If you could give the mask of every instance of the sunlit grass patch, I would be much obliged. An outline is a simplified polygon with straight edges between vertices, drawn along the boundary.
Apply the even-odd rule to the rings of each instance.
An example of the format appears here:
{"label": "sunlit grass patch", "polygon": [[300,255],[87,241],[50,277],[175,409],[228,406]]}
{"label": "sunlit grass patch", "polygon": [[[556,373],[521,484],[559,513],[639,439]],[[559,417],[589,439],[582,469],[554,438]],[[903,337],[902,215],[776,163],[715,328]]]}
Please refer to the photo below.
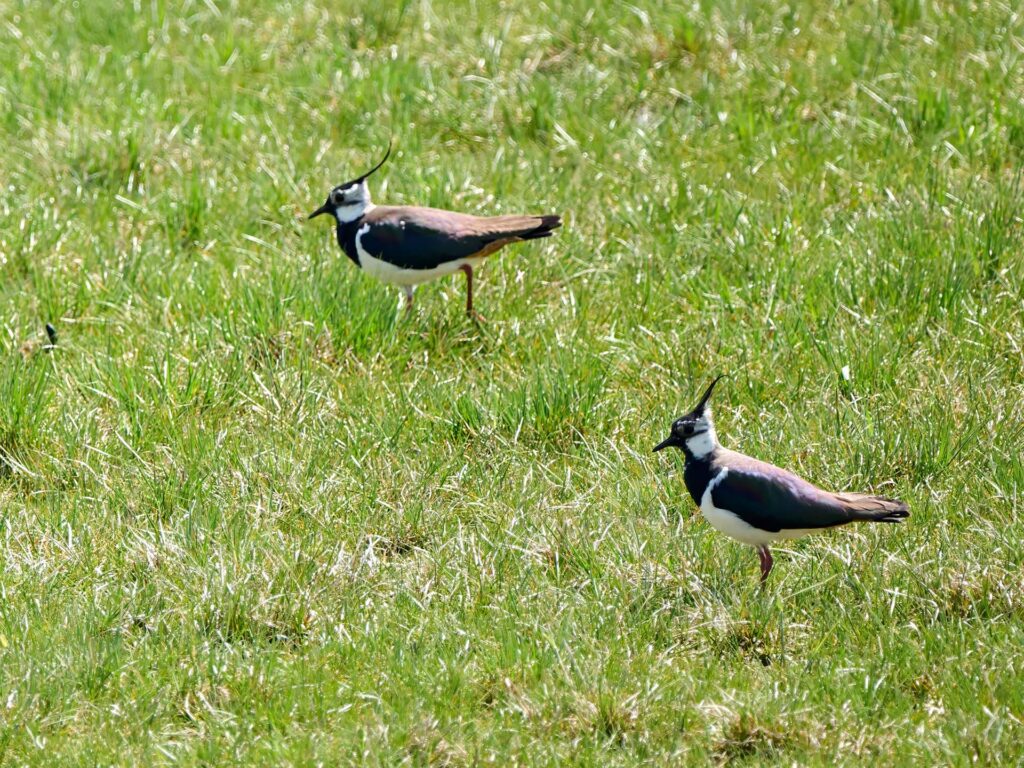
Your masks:
{"label": "sunlit grass patch", "polygon": [[[1021,174],[1024,151],[1020,16],[1011,5],[919,2],[637,4],[275,4],[204,2],[6,6],[0,81],[0,306],[0,761],[21,764],[802,764],[1019,764],[1022,752],[1022,441],[1024,437]],[[903,527],[843,529],[780,547],[771,583],[760,590],[754,553],[710,530],[684,492],[680,457],[649,452],[713,376],[726,373],[714,405],[722,442],[833,487],[904,497],[913,514]],[[480,270],[475,301],[487,322],[465,319],[462,275],[421,286],[407,315],[396,291],[357,271],[322,220],[304,221],[332,186],[365,170],[392,139],[396,150],[372,186],[377,203],[434,205],[477,213],[560,212],[567,222],[552,239],[509,247]]]}

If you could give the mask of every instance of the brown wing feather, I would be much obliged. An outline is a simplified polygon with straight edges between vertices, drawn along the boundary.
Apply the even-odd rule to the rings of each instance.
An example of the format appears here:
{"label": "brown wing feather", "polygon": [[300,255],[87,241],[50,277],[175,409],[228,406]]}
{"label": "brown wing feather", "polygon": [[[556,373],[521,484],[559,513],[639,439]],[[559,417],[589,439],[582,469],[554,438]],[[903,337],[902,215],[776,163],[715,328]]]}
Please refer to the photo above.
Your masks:
{"label": "brown wing feather", "polygon": [[361,235],[362,246],[367,252],[401,268],[412,269],[431,269],[453,260],[487,256],[509,243],[551,236],[553,229],[560,225],[560,216],[514,216],[482,217],[434,208],[377,206],[364,216],[362,226],[370,225]]}
{"label": "brown wing feather", "polygon": [[470,221],[467,228],[475,234],[480,236],[521,240],[550,236],[553,230],[561,226],[561,218],[556,215],[535,216],[523,215],[508,215],[489,217],[468,217]]}
{"label": "brown wing feather", "polygon": [[785,494],[788,501],[785,505],[777,499],[776,507],[788,506],[786,513],[807,521],[806,526],[794,525],[789,527],[814,527],[836,525],[855,521],[898,522],[909,516],[909,507],[902,501],[863,493],[835,493],[821,488],[789,471],[736,452],[722,449],[718,452],[716,460],[736,473],[746,473],[751,477],[772,478],[774,482],[771,487]]}

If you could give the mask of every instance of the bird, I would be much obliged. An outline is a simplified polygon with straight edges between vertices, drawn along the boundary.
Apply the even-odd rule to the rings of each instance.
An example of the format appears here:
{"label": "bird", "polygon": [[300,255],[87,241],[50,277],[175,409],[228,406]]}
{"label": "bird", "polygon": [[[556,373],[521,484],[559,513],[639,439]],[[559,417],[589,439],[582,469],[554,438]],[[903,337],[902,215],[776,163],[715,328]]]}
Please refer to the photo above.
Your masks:
{"label": "bird", "polygon": [[485,257],[512,243],[550,237],[562,223],[559,215],[523,215],[479,216],[427,207],[405,206],[377,206],[372,201],[366,180],[387,161],[391,153],[390,143],[383,159],[369,171],[332,189],[323,205],[309,215],[308,220],[327,214],[333,215],[337,225],[337,240],[344,253],[363,271],[387,283],[400,286],[405,294],[407,311],[412,309],[414,289],[417,285],[461,270],[467,277],[466,313],[479,319],[473,308],[473,271]]}
{"label": "bird", "polygon": [[909,507],[903,501],[870,494],[826,491],[787,470],[722,447],[718,441],[708,401],[721,376],[712,381],[694,409],[673,422],[669,436],[653,448],[654,453],[673,446],[685,454],[684,480],[687,490],[707,521],[717,530],[756,549],[760,558],[761,584],[765,583],[774,564],[769,545],[781,539],[790,539],[859,521],[897,523],[909,516]]}

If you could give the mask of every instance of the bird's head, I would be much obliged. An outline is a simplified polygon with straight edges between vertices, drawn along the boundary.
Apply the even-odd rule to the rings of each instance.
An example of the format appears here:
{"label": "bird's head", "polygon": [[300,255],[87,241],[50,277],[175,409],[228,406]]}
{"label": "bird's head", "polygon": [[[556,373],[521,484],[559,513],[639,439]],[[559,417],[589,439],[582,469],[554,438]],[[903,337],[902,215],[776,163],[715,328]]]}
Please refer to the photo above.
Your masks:
{"label": "bird's head", "polygon": [[333,214],[339,223],[349,223],[358,219],[372,206],[372,202],[366,179],[383,165],[390,155],[391,147],[390,142],[388,149],[383,159],[369,171],[358,177],[333,188],[322,206],[309,215],[308,220],[324,214]]}
{"label": "bird's head", "polygon": [[654,453],[668,447],[676,447],[682,449],[690,456],[700,458],[710,453],[718,444],[708,401],[715,386],[722,377],[722,375],[713,380],[694,409],[674,421],[672,425],[669,437],[654,447]]}

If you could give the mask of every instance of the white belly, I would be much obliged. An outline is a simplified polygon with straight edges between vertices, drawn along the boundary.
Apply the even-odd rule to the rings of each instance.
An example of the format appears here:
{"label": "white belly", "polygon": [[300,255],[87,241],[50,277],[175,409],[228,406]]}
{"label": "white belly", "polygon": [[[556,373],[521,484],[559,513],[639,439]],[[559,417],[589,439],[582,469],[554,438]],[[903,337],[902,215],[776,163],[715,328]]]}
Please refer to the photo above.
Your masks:
{"label": "white belly", "polygon": [[724,469],[710,481],[701,498],[700,509],[707,522],[717,530],[743,543],[756,547],[766,546],[771,543],[783,539],[797,538],[813,532],[813,529],[785,529],[778,531],[765,531],[751,526],[733,513],[715,506],[712,501],[712,489],[727,476],[728,470]]}
{"label": "white belly", "polygon": [[361,236],[369,229],[369,225],[365,225],[356,233],[355,244],[361,268],[368,274],[384,282],[401,286],[413,286],[452,274],[466,264],[476,267],[482,259],[478,257],[459,259],[447,262],[430,269],[409,269],[401,268],[369,254],[361,245]]}
{"label": "white belly", "polygon": [[475,267],[481,259],[461,259],[445,263],[431,269],[404,269],[391,264],[370,255],[360,249],[359,253],[360,265],[365,272],[384,282],[401,286],[413,286],[452,274],[466,264]]}

